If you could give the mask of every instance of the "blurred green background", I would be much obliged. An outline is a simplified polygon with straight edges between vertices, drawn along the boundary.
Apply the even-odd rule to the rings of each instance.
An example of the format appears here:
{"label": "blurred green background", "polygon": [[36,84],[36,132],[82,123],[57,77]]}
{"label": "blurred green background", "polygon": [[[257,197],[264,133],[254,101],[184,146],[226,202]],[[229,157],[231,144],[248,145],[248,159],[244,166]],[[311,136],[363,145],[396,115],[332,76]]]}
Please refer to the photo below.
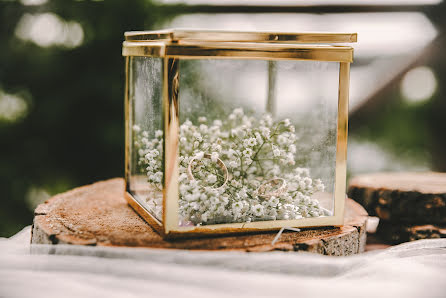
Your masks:
{"label": "blurred green background", "polygon": [[[124,31],[156,29],[177,16],[197,11],[208,13],[231,13],[233,8],[200,6],[193,7],[182,4],[163,5],[146,0],[137,1],[64,1],[24,0],[20,1],[0,1],[0,192],[2,205],[0,209],[0,236],[10,236],[32,222],[34,208],[50,196],[74,187],[113,177],[123,176],[124,154],[124,115],[123,110],[124,60],[120,54]],[[426,13],[437,29],[439,34],[422,60],[414,63],[413,68],[422,65],[434,75],[435,88],[421,100],[415,102],[405,99],[401,88],[404,73],[388,84],[370,100],[351,115],[350,132],[352,151],[349,157],[351,175],[363,172],[379,170],[435,170],[446,171],[446,132],[444,81],[446,83],[443,33],[445,9],[443,3],[432,6],[415,6],[402,8]],[[330,9],[339,12],[339,8],[319,7],[314,13],[330,13]],[[377,7],[359,8],[349,7],[351,11],[366,12]],[[257,8],[242,7],[238,11],[248,12]],[[44,32],[36,31],[40,25],[50,29]],[[386,7],[386,11],[398,11],[399,7]],[[261,13],[268,12],[268,8],[256,9]]]}

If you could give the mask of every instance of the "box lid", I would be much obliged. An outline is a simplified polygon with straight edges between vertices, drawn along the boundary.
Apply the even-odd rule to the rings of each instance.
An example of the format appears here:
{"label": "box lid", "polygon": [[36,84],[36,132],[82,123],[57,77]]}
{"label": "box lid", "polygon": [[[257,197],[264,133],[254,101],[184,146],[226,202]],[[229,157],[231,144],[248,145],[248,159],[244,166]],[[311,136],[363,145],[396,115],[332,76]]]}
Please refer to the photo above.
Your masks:
{"label": "box lid", "polygon": [[205,30],[183,29],[168,29],[157,31],[133,31],[125,33],[125,41],[161,41],[173,43],[190,42],[190,41],[199,42],[238,42],[261,43],[305,43],[309,44],[316,43],[352,43],[357,41],[357,33],[334,33],[312,32],[295,33],[291,32],[273,32],[241,31]]}

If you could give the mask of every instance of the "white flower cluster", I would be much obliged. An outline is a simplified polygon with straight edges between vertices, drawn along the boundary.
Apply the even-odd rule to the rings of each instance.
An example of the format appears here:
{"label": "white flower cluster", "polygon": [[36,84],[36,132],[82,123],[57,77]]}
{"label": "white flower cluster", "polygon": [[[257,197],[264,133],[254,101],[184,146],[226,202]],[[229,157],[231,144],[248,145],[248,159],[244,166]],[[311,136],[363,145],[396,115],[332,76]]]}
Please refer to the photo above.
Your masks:
{"label": "white flower cluster", "polygon": [[142,131],[138,125],[134,125],[133,130],[137,137],[135,139],[134,144],[138,151],[139,161],[138,159],[138,164],[144,166],[148,177],[148,182],[152,185],[158,190],[162,190],[162,181],[163,173],[162,160],[163,138],[163,133],[160,129],[155,132],[155,138],[149,139],[149,135],[147,131]]}
{"label": "white flower cluster", "polygon": [[[185,224],[209,224],[274,220],[298,219],[304,217],[313,217],[325,215],[324,210],[316,199],[310,198],[314,193],[325,190],[321,179],[312,179],[308,169],[295,167],[296,141],[295,128],[288,119],[276,123],[268,113],[259,119],[245,115],[242,108],[234,110],[225,120],[215,120],[211,123],[204,117],[199,117],[197,125],[188,120],[180,126],[180,164],[179,191],[180,197],[179,206],[181,221]],[[139,163],[145,167],[149,183],[158,189],[162,190],[162,179],[163,171],[161,154],[163,135],[161,131],[156,131],[155,138],[148,140],[146,132],[141,132],[138,126],[133,128],[139,137],[137,141],[139,152]],[[266,182],[281,177],[286,183],[286,190],[275,195],[258,192],[260,186]],[[157,216],[161,219],[161,198],[149,202]],[[193,180],[188,173],[188,166],[192,170]],[[227,169],[226,172],[219,162],[223,162]]]}

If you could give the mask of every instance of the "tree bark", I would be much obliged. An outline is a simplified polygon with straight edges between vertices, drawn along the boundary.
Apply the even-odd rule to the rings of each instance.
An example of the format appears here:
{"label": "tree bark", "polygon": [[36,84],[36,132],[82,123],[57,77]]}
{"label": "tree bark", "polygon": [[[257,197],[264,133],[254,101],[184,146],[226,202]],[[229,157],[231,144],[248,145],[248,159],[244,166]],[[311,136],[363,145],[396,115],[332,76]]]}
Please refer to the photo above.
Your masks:
{"label": "tree bark", "polygon": [[429,224],[423,225],[408,225],[396,224],[389,222],[381,222],[378,227],[377,232],[378,237],[385,242],[391,244],[399,244],[405,242],[418,240],[425,239],[446,238],[446,225],[433,225]]}
{"label": "tree bark", "polygon": [[353,178],[350,182],[348,190],[348,196],[362,205],[371,216],[377,216],[382,220],[395,223],[418,224],[437,224],[446,223],[446,173],[422,172],[424,173],[405,173],[380,173],[364,175]]}

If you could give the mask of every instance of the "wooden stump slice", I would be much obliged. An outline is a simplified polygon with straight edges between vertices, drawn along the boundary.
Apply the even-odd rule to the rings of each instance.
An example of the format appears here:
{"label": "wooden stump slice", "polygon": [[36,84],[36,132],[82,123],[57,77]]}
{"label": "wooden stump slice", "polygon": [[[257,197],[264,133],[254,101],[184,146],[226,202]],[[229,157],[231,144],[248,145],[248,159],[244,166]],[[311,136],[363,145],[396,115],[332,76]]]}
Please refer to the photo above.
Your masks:
{"label": "wooden stump slice", "polygon": [[165,240],[131,209],[124,198],[124,179],[117,178],[77,188],[55,196],[36,208],[31,240],[32,244],[68,244],[110,246],[146,247],[155,248],[205,250],[224,250],[254,252],[278,250],[291,251],[306,251],[329,255],[350,255],[364,251],[366,239],[366,227],[367,213],[360,205],[349,199],[346,202],[345,226],[339,227],[331,227],[304,229],[300,232],[284,232],[278,241],[273,245],[271,243],[277,233],[246,234],[233,236],[224,236],[212,238],[186,239],[171,241]]}
{"label": "wooden stump slice", "polygon": [[378,227],[377,232],[377,236],[385,242],[391,244],[399,244],[405,242],[418,240],[423,239],[446,238],[446,224],[439,224],[412,225],[396,224],[389,222],[381,222]]}
{"label": "wooden stump slice", "polygon": [[371,216],[377,216],[382,220],[394,223],[406,223],[411,225],[418,224],[439,224],[446,223],[446,173],[423,172],[417,173],[409,173],[380,173],[357,176],[351,180],[348,190],[348,196],[361,204],[368,212]]}

